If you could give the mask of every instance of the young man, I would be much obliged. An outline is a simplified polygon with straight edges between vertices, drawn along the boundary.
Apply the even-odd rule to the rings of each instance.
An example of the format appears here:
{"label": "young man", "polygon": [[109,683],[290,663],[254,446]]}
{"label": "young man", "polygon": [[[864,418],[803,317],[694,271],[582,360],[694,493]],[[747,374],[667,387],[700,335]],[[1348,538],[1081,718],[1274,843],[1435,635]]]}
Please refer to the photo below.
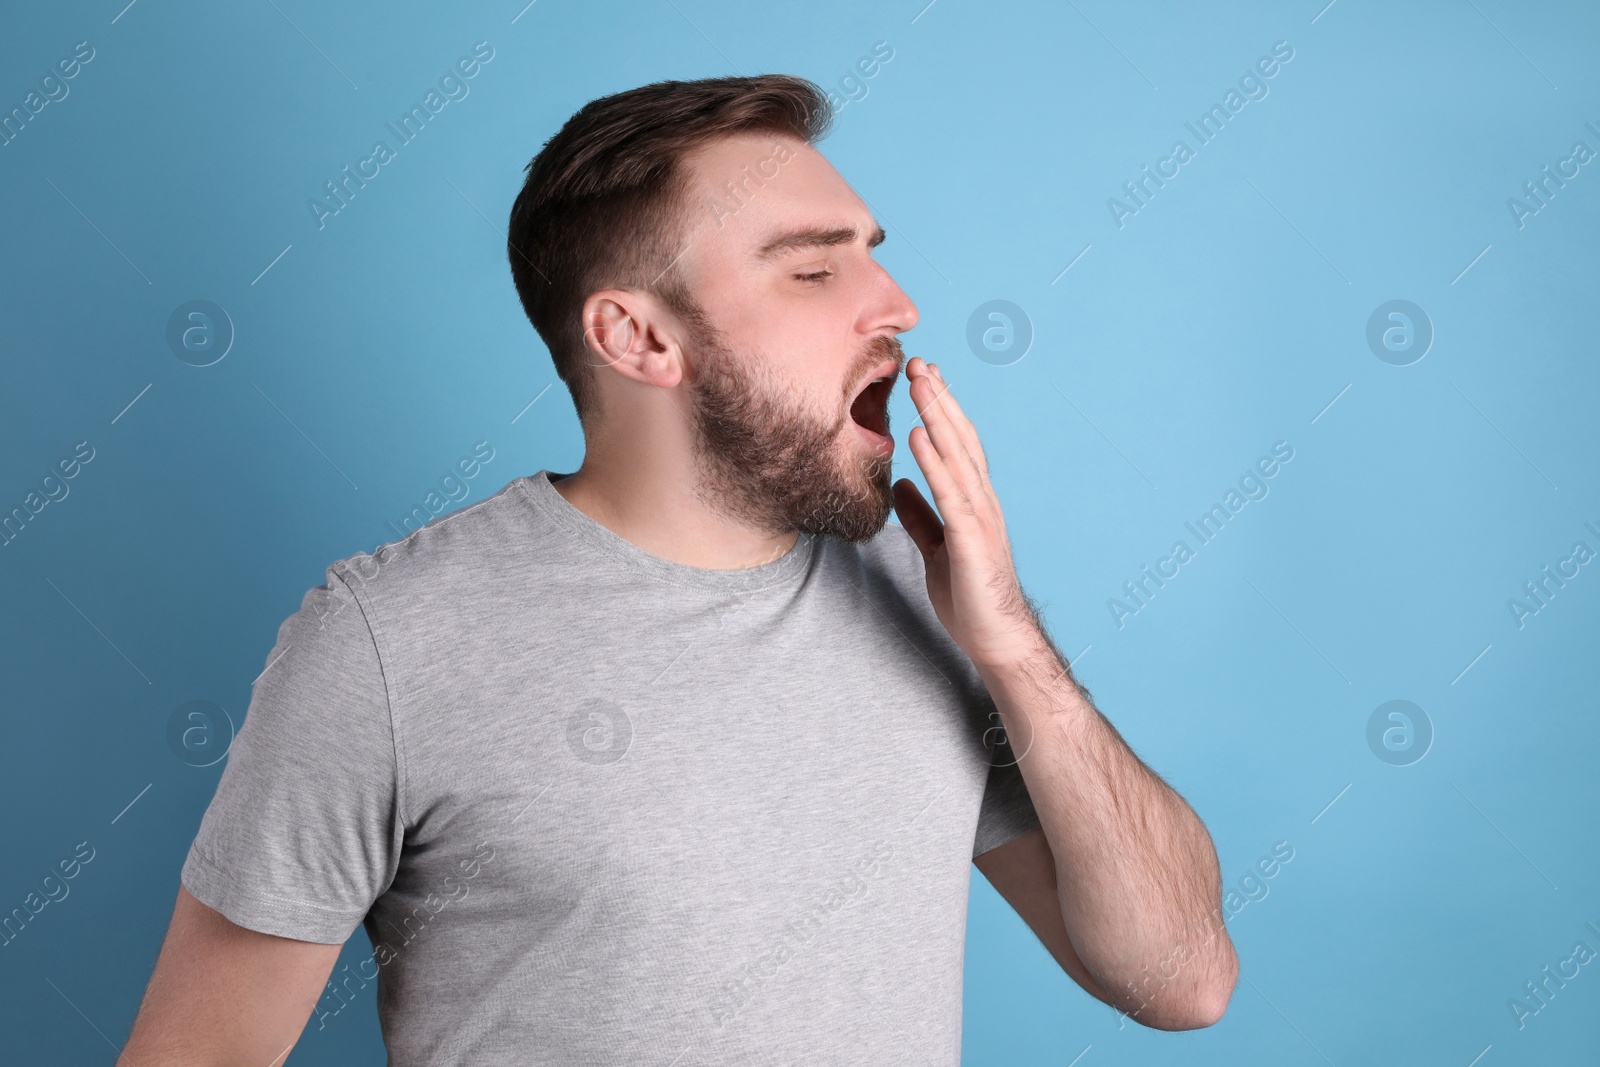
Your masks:
{"label": "young man", "polygon": [[[280,1063],[313,1014],[324,1027],[372,981],[392,1064],[958,1063],[968,862],[975,863],[1087,992],[1155,1028],[1207,1027],[1224,1014],[1238,966],[1221,918],[1217,861],[1207,830],[1182,799],[1134,756],[1076,683],[1019,585],[980,440],[935,367],[899,349],[919,313],[871,253],[885,237],[862,201],[814,147],[830,121],[825,95],[801,78],[768,76],[654,84],[587,104],[538,154],[511,214],[508,253],[517,290],[578,407],[587,451],[576,473],[537,472],[390,545],[337,562],[284,625],[182,874],[177,910],[122,1063]],[[902,369],[922,422],[906,438],[938,511],[904,478],[891,486],[887,400]],[[363,926],[374,953],[328,979],[342,943]]]}

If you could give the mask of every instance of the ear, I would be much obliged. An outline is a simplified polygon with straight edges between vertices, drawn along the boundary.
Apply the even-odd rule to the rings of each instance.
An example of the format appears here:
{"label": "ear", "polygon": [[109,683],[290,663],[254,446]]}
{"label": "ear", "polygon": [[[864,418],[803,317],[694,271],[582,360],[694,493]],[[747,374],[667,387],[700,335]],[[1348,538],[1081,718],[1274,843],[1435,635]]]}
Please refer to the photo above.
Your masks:
{"label": "ear", "polygon": [[585,301],[582,311],[585,348],[591,366],[613,370],[637,382],[664,388],[675,387],[684,377],[682,350],[675,325],[678,320],[657,300],[648,294],[617,289],[595,291]]}

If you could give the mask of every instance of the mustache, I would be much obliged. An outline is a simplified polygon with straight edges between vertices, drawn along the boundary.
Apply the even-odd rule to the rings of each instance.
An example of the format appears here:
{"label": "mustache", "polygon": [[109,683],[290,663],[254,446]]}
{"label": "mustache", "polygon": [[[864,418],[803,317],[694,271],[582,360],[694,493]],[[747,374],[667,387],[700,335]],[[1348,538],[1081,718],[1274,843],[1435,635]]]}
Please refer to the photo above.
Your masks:
{"label": "mustache", "polygon": [[880,335],[870,340],[846,379],[845,387],[847,391],[846,400],[852,399],[863,383],[862,377],[885,360],[893,360],[896,365],[896,373],[903,371],[906,359],[901,342],[897,337]]}

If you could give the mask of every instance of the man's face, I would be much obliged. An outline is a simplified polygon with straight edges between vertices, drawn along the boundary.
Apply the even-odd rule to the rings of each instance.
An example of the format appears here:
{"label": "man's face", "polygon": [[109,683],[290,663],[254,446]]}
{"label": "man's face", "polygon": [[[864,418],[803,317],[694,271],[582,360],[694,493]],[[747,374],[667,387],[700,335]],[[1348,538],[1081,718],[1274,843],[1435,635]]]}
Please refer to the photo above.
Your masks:
{"label": "man's face", "polygon": [[702,149],[688,159],[695,180],[686,250],[678,263],[705,319],[691,322],[688,375],[697,439],[697,460],[709,505],[774,533],[797,529],[860,542],[880,532],[892,507],[888,395],[905,359],[896,334],[913,328],[919,317],[915,306],[870,254],[883,235],[867,208],[821,154],[801,141],[779,135],[729,137]]}

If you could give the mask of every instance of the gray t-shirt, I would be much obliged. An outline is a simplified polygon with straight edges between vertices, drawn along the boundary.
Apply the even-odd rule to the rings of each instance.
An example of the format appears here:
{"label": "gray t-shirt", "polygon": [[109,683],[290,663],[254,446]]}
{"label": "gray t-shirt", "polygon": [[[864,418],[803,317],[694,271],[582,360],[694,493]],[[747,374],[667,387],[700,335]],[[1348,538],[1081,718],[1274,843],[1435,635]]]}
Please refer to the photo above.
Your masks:
{"label": "gray t-shirt", "polygon": [[337,969],[307,1028],[317,1030],[373,981],[391,1065],[959,1064],[965,922],[971,858],[1039,825],[1018,769],[982,743],[998,720],[977,672],[933,614],[916,545],[895,523],[863,545],[803,533],[782,558],[747,570],[713,570],[672,563],[634,546],[566,502],[541,470],[394,543],[338,561],[282,627],[181,874],[188,891],[244,928],[335,945],[364,925],[375,951],[358,966]]}

